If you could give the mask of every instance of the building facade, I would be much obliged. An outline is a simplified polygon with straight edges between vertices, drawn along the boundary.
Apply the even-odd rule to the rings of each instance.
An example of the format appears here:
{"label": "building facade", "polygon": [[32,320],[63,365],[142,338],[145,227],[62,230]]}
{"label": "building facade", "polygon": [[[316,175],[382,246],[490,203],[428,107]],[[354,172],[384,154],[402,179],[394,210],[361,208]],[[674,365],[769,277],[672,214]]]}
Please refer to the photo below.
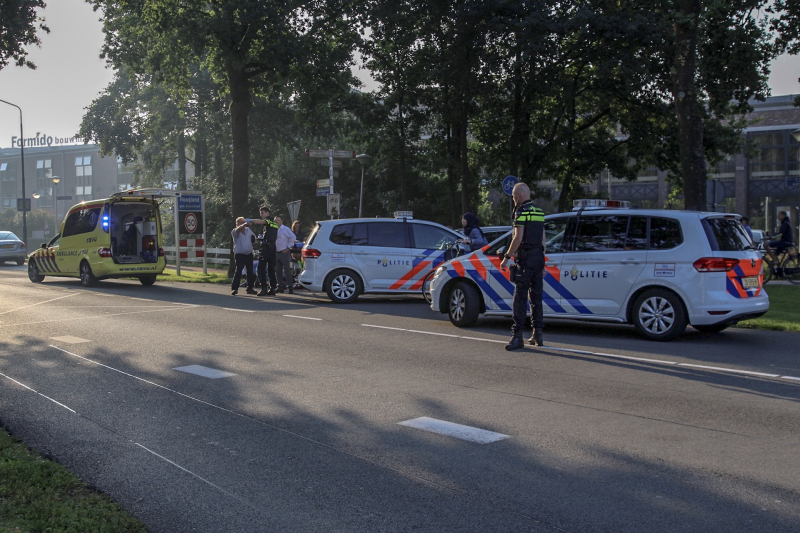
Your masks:
{"label": "building facade", "polygon": [[[800,215],[800,128],[800,108],[794,107],[795,95],[770,97],[764,102],[751,101],[754,111],[746,117],[750,125],[743,133],[756,148],[755,157],[749,157],[745,154],[734,154],[725,161],[708,169],[708,180],[716,180],[716,187],[722,189],[716,210],[749,216],[752,228],[775,231],[778,211],[787,211],[797,232]],[[603,174],[599,177],[596,188],[614,199],[629,200],[635,205],[648,208],[661,208],[668,204],[670,188],[666,178],[667,173],[652,166],[642,172],[636,180],[632,182]]]}
{"label": "building facade", "polygon": [[[59,225],[67,211],[75,204],[88,200],[106,198],[117,192],[131,188],[134,181],[133,168],[125,165],[115,156],[100,156],[100,146],[91,144],[28,147],[26,142],[24,172],[26,197],[31,199],[32,211],[42,210],[54,217]],[[0,152],[0,210],[17,209],[17,198],[23,198],[20,148],[2,148]],[[168,169],[164,175],[165,183],[177,182],[177,161],[173,169]],[[54,234],[55,229],[49,229],[41,236],[46,237]],[[187,169],[187,174],[192,175],[192,169]]]}

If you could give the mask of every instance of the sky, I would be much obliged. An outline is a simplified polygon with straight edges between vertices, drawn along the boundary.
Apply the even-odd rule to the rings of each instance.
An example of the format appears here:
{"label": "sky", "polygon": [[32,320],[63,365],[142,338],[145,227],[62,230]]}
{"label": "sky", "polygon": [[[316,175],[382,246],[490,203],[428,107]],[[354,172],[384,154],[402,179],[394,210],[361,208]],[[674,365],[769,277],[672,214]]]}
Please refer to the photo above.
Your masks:
{"label": "sky", "polygon": [[[43,13],[51,34],[40,33],[41,46],[29,48],[29,57],[37,66],[36,71],[9,65],[0,71],[0,98],[22,107],[24,133],[26,138],[39,134],[54,138],[55,142],[73,137],[79,128],[85,109],[113,79],[113,72],[100,57],[103,40],[102,26],[98,16],[84,0],[48,0]],[[800,56],[781,56],[771,66],[772,73],[769,84],[773,95],[800,94]],[[19,137],[19,112],[16,108],[0,103],[0,148],[12,147],[12,137]],[[356,74],[364,78],[366,71],[360,70]],[[374,85],[367,80],[367,89]]]}

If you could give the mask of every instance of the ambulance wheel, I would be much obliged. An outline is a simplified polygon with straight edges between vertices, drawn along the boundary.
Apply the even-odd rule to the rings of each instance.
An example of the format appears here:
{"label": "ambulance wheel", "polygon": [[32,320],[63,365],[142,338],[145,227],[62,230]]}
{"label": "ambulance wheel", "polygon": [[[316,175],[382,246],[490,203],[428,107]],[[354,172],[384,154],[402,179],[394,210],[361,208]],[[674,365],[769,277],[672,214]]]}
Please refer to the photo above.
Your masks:
{"label": "ambulance wheel", "polygon": [[80,267],[80,278],[81,284],[85,287],[91,287],[95,285],[98,281],[96,277],[92,274],[91,268],[87,261],[82,261]]}
{"label": "ambulance wheel", "polygon": [[142,285],[147,286],[153,285],[155,283],[157,276],[155,275],[145,275],[139,277],[139,280]]}
{"label": "ambulance wheel", "polygon": [[42,282],[46,277],[40,274],[38,268],[34,259],[30,259],[28,266],[28,275],[31,282],[38,283]]}
{"label": "ambulance wheel", "polygon": [[651,289],[644,292],[635,300],[632,311],[633,324],[641,335],[650,340],[659,341],[668,341],[683,333],[687,325],[686,313],[682,302],[678,296],[671,292],[663,289]]}
{"label": "ambulance wheel", "polygon": [[451,323],[458,327],[469,327],[474,325],[477,321],[480,312],[479,303],[479,295],[476,287],[469,283],[463,282],[458,282],[451,292],[448,299],[448,313]]}
{"label": "ambulance wheel", "polygon": [[361,283],[359,278],[353,271],[345,269],[339,269],[331,273],[327,278],[324,287],[328,296],[334,303],[341,304],[354,302],[358,297],[362,291]]}

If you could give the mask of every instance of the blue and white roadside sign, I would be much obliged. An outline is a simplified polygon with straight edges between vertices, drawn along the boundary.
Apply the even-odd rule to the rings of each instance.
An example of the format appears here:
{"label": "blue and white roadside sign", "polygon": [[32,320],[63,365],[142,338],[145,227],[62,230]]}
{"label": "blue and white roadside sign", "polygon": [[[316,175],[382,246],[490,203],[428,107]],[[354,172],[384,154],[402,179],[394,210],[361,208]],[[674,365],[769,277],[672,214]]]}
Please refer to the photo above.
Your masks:
{"label": "blue and white roadside sign", "polygon": [[519,182],[518,177],[511,175],[507,175],[502,181],[502,188],[504,193],[508,196],[512,196],[513,187]]}

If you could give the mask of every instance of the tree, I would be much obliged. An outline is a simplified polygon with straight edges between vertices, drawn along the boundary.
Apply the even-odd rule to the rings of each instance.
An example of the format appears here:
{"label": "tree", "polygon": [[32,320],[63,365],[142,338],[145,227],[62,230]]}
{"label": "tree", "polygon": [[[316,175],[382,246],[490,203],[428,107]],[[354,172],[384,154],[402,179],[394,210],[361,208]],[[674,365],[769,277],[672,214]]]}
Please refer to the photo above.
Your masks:
{"label": "tree", "polygon": [[36,68],[35,64],[27,59],[27,52],[23,47],[31,45],[41,45],[40,39],[37,34],[37,29],[49,34],[49,29],[45,24],[45,19],[37,14],[36,9],[43,9],[47,6],[43,0],[0,0],[0,46],[0,69],[4,68],[11,62],[20,67],[25,66],[32,69]]}

